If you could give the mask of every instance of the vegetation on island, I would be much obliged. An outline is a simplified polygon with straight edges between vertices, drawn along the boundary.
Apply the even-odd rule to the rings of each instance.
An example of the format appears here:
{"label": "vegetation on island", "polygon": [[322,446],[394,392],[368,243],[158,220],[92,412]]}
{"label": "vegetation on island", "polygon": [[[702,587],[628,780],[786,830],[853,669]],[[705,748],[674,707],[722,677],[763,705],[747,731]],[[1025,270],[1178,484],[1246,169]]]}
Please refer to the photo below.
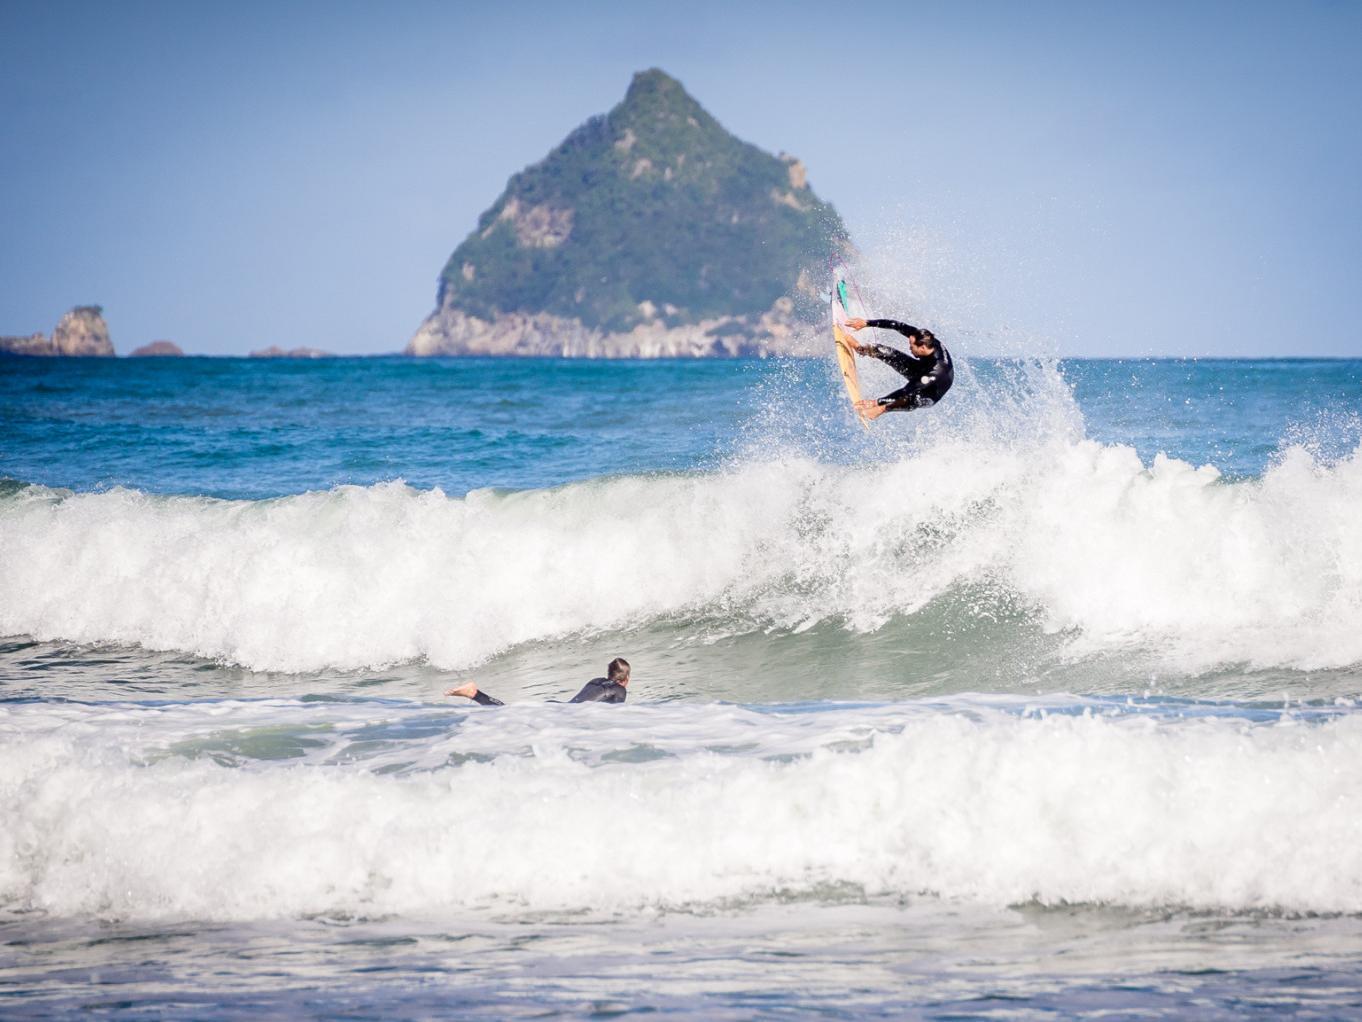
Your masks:
{"label": "vegetation on island", "polygon": [[808,188],[802,165],[790,157],[776,157],[731,135],[671,77],[657,69],[636,74],[624,100],[608,113],[588,120],[540,162],[511,177],[505,191],[449,259],[440,279],[440,304],[487,320],[509,312],[546,312],[610,332],[625,331],[647,320],[674,326],[725,316],[758,316],[794,289],[802,269],[819,269],[846,244],[847,232],[838,213]]}

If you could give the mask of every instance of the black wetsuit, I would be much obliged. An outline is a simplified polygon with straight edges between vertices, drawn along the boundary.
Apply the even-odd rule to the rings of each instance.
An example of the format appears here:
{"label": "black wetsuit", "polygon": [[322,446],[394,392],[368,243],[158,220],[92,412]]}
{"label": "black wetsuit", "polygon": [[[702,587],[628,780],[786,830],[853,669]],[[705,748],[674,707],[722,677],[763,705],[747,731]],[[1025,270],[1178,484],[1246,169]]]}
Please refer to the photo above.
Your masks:
{"label": "black wetsuit", "polygon": [[[596,702],[615,703],[624,703],[627,695],[627,687],[603,677],[599,677],[591,680],[568,702],[573,703]],[[483,706],[502,706],[503,702],[479,690],[474,697],[474,701]]]}
{"label": "black wetsuit", "polygon": [[[909,381],[907,385],[878,399],[877,404],[889,410],[908,410],[932,406],[949,390],[953,382],[953,364],[950,354],[937,339],[932,355],[922,358],[887,346],[875,344],[864,346],[863,353],[884,362]],[[903,335],[911,341],[920,338],[923,332],[919,328],[890,319],[873,319],[866,322],[866,326],[893,330]]]}

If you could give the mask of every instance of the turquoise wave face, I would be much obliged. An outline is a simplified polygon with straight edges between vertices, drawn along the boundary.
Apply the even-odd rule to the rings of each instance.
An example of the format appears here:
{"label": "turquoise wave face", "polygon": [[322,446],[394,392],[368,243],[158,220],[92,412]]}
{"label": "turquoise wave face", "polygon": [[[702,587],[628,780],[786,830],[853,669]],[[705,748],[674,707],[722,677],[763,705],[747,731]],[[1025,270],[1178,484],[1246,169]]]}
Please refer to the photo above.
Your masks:
{"label": "turquoise wave face", "polygon": [[[930,414],[890,416],[867,439],[850,419],[831,361],[644,362],[352,359],[299,363],[235,359],[0,361],[0,477],[78,490],[129,487],[155,493],[257,499],[395,479],[458,496],[476,488],[532,489],[608,475],[710,469],[730,458],[780,449],[839,463],[886,461],[945,439],[995,443],[1001,435],[1031,439],[1058,430],[1135,448],[1146,463],[1160,452],[1195,464],[1212,463],[1229,477],[1259,476],[1285,441],[1309,444],[1337,457],[1356,447],[1362,404],[1362,362],[1082,361],[1045,365],[978,360],[963,364],[950,398]],[[891,390],[897,376],[872,364],[865,371],[867,393]]]}

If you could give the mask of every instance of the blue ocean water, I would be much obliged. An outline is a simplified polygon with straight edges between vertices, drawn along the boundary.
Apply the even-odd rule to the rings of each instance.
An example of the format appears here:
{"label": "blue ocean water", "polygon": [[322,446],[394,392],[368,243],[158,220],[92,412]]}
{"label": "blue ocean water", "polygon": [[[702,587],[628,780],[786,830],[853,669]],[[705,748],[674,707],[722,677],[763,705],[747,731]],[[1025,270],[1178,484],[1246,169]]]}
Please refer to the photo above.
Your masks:
{"label": "blue ocean water", "polygon": [[[474,488],[542,488],[604,475],[713,468],[752,439],[757,424],[793,412],[781,403],[785,389],[796,391],[801,412],[812,401],[830,416],[824,437],[851,444],[851,423],[833,415],[828,366],[814,361],[635,361],[354,358],[310,361],[193,358],[121,360],[7,360],[0,364],[0,473],[12,479],[80,490],[127,486],[153,493],[255,499],[401,478],[414,487],[461,495]],[[1093,440],[1132,445],[1146,462],[1159,452],[1237,476],[1259,475],[1284,441],[1301,431],[1348,454],[1359,438],[1356,418],[1362,405],[1362,360],[1082,360],[1059,363]],[[984,388],[1002,372],[1000,364],[978,359],[974,366]]]}
{"label": "blue ocean water", "polygon": [[[0,1013],[8,1017],[593,1017],[664,1012],[685,1017],[1136,1017],[1350,1016],[1362,1006],[1362,536],[1362,361],[960,361],[957,387],[940,407],[857,426],[832,366],[818,361],[653,362],[355,359],[304,361],[0,359]],[[618,654],[635,664],[624,707],[557,704]],[[494,712],[440,694],[470,677],[509,704]],[[893,374],[867,366],[867,392],[890,390]]]}

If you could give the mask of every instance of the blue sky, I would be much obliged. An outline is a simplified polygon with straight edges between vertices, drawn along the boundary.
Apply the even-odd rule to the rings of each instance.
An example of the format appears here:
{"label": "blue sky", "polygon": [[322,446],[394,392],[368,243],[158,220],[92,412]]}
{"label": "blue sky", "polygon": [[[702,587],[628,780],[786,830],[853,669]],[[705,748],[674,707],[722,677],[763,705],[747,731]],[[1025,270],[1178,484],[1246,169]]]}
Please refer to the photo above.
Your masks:
{"label": "blue sky", "polygon": [[6,0],[0,7],[0,334],[49,330],[72,304],[102,303],[118,350],[166,337],[197,353],[240,353],[270,344],[317,346],[344,353],[398,351],[432,307],[440,267],[514,172],[542,157],[581,121],[616,104],[635,70],[662,66],[740,138],[803,158],[815,191],[838,207],[867,257],[866,275],[884,309],[942,327],[968,350],[1028,348],[1079,355],[1362,355],[1362,2],[1222,3],[673,4],[35,3]]}

